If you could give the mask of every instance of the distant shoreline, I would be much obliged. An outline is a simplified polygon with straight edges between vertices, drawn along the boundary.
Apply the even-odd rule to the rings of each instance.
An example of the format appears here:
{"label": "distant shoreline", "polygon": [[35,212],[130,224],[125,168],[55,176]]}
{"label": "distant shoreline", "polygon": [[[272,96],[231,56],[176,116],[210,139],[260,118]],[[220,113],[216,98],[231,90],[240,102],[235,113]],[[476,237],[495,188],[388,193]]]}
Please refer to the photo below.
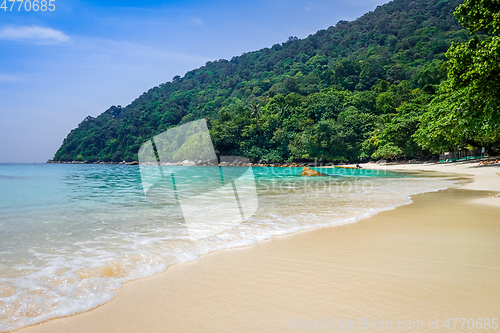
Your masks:
{"label": "distant shoreline", "polygon": [[[263,167],[314,167],[318,168],[339,166],[346,167],[354,167],[359,164],[362,168],[372,168],[376,165],[376,168],[387,166],[387,167],[411,165],[417,166],[420,165],[448,165],[471,164],[478,163],[481,161],[487,161],[500,158],[500,156],[493,156],[463,161],[439,162],[433,160],[417,161],[419,160],[393,161],[390,162],[383,160],[375,162],[344,163],[336,163],[330,162],[326,163],[310,162],[302,162],[298,163],[294,162],[290,163],[285,162],[265,163],[249,163],[242,166]],[[117,162],[106,162],[98,161],[94,162],[82,161],[60,161],[48,160],[45,164],[87,164],[92,165],[96,164],[101,165],[137,165],[141,164],[137,161],[125,162],[127,161]],[[176,163],[159,163],[162,165],[194,166],[198,164],[191,162],[185,163],[183,162]],[[236,166],[229,163],[221,162],[218,166]]]}
{"label": "distant shoreline", "polygon": [[121,165],[138,165],[139,163],[135,161],[129,162],[121,161],[123,162],[104,162],[98,161],[98,162],[78,161],[59,161],[49,160],[45,163],[48,164],[102,164]]}
{"label": "distant shoreline", "polygon": [[[306,167],[304,166],[313,167],[329,167],[337,164],[331,163],[327,163],[323,165],[319,165],[313,162],[309,163],[254,163],[250,163],[243,165],[233,165],[226,162],[222,162],[217,165],[222,166],[234,166],[271,167]],[[99,162],[77,161],[57,161],[49,160],[45,163],[50,164],[85,164],[118,165],[139,165],[140,163],[136,161],[128,162],[123,161],[121,162]],[[182,161],[178,163],[160,163],[160,165],[166,165],[189,166],[197,166],[194,162],[183,163]],[[202,166],[206,164],[198,165],[198,166]]]}

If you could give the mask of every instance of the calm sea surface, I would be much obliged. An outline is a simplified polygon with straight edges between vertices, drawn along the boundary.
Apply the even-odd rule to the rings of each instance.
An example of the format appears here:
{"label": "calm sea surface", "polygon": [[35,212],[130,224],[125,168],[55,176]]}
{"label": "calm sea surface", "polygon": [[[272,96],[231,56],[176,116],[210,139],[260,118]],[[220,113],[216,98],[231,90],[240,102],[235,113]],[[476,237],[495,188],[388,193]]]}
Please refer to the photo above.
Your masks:
{"label": "calm sea surface", "polygon": [[[438,177],[420,177],[361,169],[323,169],[320,171],[340,177],[300,177],[301,168],[252,168],[258,203],[258,210],[244,222],[229,225],[201,238],[193,239],[192,235],[206,227],[204,215],[190,215],[200,219],[200,224],[190,223],[187,229],[186,209],[171,201],[152,200],[144,194],[139,166],[115,165],[5,164],[0,164],[0,331],[5,331],[90,309],[111,300],[123,282],[165,271],[172,264],[195,260],[202,254],[223,249],[253,244],[257,241],[314,227],[351,223],[381,211],[411,202],[409,196],[413,194],[439,190],[454,185],[453,181]],[[188,198],[217,184],[212,182],[213,167],[171,167],[164,172],[183,174],[177,178],[176,199]],[[220,173],[229,176],[239,168],[222,167]]]}

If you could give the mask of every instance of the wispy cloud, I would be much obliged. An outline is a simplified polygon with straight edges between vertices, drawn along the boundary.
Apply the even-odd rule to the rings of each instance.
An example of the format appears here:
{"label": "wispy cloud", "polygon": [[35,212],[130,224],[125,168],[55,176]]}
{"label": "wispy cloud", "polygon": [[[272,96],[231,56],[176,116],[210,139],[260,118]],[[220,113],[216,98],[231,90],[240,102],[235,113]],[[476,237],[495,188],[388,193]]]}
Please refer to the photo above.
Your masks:
{"label": "wispy cloud", "polygon": [[192,17],[190,20],[191,23],[195,25],[203,25],[203,24],[202,20],[196,17]]}
{"label": "wispy cloud", "polygon": [[147,60],[156,59],[164,61],[177,61],[185,63],[203,63],[212,59],[203,56],[192,54],[188,54],[165,49],[154,46],[149,46],[127,41],[121,41],[99,38],[81,38],[77,44],[81,49],[94,50],[99,50],[99,52],[92,53],[90,56],[93,60],[106,61],[115,58],[125,59],[127,57]]}
{"label": "wispy cloud", "polygon": [[0,74],[0,82],[18,82],[23,81],[19,77],[11,75]]}
{"label": "wispy cloud", "polygon": [[51,28],[47,28],[38,26],[6,26],[0,30],[0,40],[31,41],[36,43],[49,44],[56,44],[65,42],[69,41],[70,38],[62,32]]}

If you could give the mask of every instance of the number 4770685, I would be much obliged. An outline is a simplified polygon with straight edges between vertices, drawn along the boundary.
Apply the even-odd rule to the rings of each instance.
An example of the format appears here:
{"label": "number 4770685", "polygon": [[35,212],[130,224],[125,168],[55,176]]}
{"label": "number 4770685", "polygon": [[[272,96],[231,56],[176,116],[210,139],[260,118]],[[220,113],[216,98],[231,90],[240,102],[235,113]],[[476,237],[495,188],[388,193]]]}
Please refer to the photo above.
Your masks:
{"label": "number 4770685", "polygon": [[47,10],[51,11],[55,11],[55,0],[4,0],[0,8],[5,11],[9,10],[10,11],[22,11],[20,10],[29,11],[47,11]]}

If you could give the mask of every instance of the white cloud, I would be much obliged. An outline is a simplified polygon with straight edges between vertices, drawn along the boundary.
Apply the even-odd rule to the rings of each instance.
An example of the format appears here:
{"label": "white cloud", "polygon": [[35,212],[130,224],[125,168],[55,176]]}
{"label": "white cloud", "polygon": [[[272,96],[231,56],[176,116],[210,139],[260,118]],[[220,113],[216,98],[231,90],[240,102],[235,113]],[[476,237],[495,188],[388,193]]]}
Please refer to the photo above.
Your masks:
{"label": "white cloud", "polygon": [[69,41],[70,38],[62,32],[51,28],[46,28],[38,26],[7,26],[0,30],[0,39],[7,40],[32,41],[44,44],[55,44]]}
{"label": "white cloud", "polygon": [[203,23],[201,19],[194,17],[193,16],[190,20],[191,23],[195,25],[203,25]]}
{"label": "white cloud", "polygon": [[206,62],[213,59],[203,56],[178,52],[156,47],[147,46],[133,42],[112,40],[100,38],[80,38],[75,37],[76,44],[80,49],[90,51],[89,59],[93,61],[108,61],[112,59],[118,59],[114,64],[130,61],[134,64],[140,66],[153,60],[191,64],[190,66],[201,66]]}
{"label": "white cloud", "polygon": [[92,61],[99,61],[97,62],[107,61],[111,60],[112,57],[108,54],[96,53],[89,55],[89,59]]}

